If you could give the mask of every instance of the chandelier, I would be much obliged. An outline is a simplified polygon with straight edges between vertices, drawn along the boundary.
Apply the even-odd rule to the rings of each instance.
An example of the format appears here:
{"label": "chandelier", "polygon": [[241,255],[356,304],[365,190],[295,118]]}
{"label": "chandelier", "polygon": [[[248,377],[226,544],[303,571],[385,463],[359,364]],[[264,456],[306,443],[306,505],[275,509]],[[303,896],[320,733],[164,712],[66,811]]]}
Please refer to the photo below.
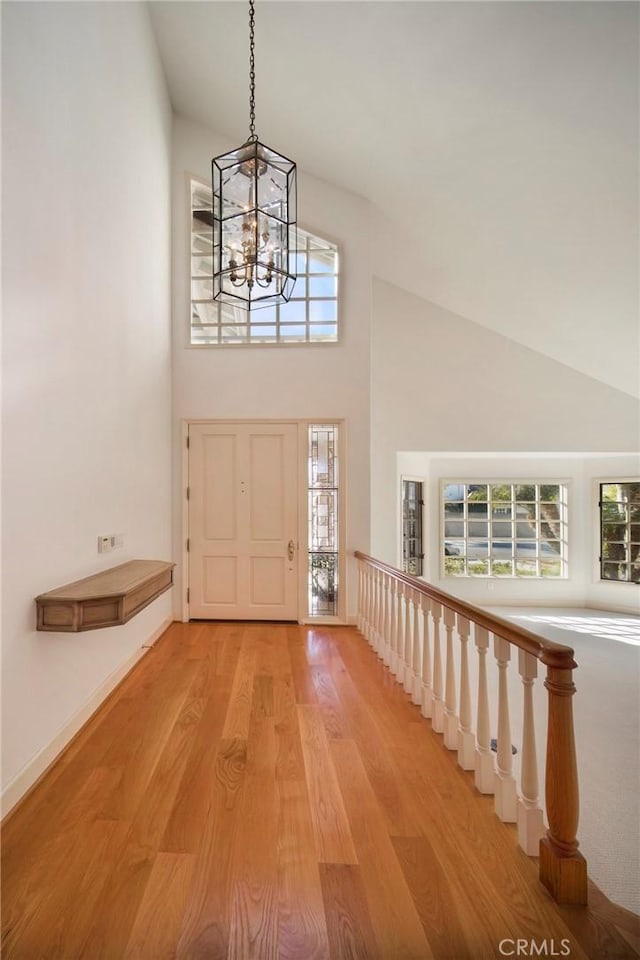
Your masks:
{"label": "chandelier", "polygon": [[255,61],[254,56],[255,0],[249,0],[250,66],[249,137],[241,146],[212,160],[213,222],[213,300],[236,305],[248,310],[288,301],[295,285],[296,211],[296,164],[259,141],[255,131]]}

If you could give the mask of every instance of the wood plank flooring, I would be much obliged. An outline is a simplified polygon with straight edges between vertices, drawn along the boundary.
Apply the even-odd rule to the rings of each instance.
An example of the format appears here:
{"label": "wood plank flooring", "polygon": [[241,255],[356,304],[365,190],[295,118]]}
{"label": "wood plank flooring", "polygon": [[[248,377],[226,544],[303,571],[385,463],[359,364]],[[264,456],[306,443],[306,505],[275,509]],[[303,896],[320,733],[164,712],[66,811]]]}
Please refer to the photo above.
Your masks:
{"label": "wood plank flooring", "polygon": [[589,908],[557,907],[537,880],[537,862],[518,849],[515,828],[498,822],[490,799],[476,793],[471,774],[464,772],[355,629],[255,623],[174,623],[96,714],[37,787],[6,820],[2,841],[2,955],[5,960],[326,960],[492,960],[516,954],[517,940],[528,943],[526,956],[567,956],[576,960],[640,958],[640,922],[592,888]]}

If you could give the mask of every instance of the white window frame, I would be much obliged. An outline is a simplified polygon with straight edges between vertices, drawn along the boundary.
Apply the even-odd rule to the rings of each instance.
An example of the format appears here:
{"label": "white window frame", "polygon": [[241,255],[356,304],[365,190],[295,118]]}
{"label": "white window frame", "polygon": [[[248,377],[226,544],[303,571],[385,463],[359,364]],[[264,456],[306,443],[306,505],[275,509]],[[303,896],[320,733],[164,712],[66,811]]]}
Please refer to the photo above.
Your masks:
{"label": "white window frame", "polygon": [[[298,231],[309,238],[324,243],[335,251],[336,263],[335,273],[329,271],[300,275],[307,278],[335,276],[336,297],[310,297],[308,290],[304,298],[296,298],[296,288],[289,303],[274,307],[276,319],[267,320],[269,308],[251,310],[251,325],[265,324],[265,328],[275,327],[277,339],[263,340],[255,339],[200,342],[192,340],[193,330],[193,304],[201,302],[213,304],[213,300],[203,300],[192,297],[192,187],[194,183],[210,190],[210,184],[195,175],[186,174],[187,212],[186,268],[188,307],[187,346],[194,349],[293,347],[330,347],[340,341],[341,323],[341,288],[340,277],[342,261],[340,250],[336,240],[302,224],[298,224]],[[324,325],[332,325],[333,321],[311,321],[310,316],[311,304],[335,301],[335,336],[310,339],[314,331]],[[280,320],[280,314],[283,309],[290,307],[292,303],[304,304],[304,318],[294,320]],[[280,330],[289,326],[305,327],[305,339],[281,337]],[[242,322],[237,325],[242,326],[250,320],[247,312],[237,307]],[[222,305],[218,304],[218,316]]]}
{"label": "white window frame", "polygon": [[[441,579],[452,580],[471,580],[514,581],[522,582],[529,581],[550,583],[569,580],[569,515],[570,481],[562,478],[497,478],[458,477],[440,479],[438,499],[439,518],[439,566]],[[495,574],[491,572],[472,574],[468,572],[453,575],[445,571],[445,540],[468,540],[467,536],[445,536],[444,491],[448,485],[459,485],[463,486],[478,485],[487,486],[498,485],[519,486],[531,485],[558,486],[564,490],[565,499],[560,501],[561,509],[560,513],[561,535],[559,539],[562,546],[560,555],[561,575],[545,577],[538,573],[534,575],[517,575],[514,556],[514,572],[510,574]],[[519,538],[495,538],[488,529],[487,541],[503,539],[513,545]],[[535,540],[536,544],[544,542],[538,536],[527,539]],[[519,502],[512,499],[511,504]],[[539,553],[536,548],[536,560]]]}
{"label": "white window frame", "polygon": [[613,586],[617,588],[634,588],[639,589],[640,585],[631,581],[613,580],[603,578],[601,574],[601,551],[602,547],[601,532],[601,522],[600,489],[602,484],[631,483],[640,482],[640,476],[621,476],[617,475],[600,478],[593,478],[592,485],[593,520],[593,548],[592,552],[593,566],[593,582],[600,585]]}
{"label": "white window frame", "polygon": [[426,508],[426,483],[425,478],[414,475],[402,474],[400,477],[400,486],[399,497],[400,501],[398,563],[398,569],[404,570],[404,482],[411,482],[422,484],[421,534],[421,573],[414,575],[424,580],[426,567],[426,528],[425,524]]}

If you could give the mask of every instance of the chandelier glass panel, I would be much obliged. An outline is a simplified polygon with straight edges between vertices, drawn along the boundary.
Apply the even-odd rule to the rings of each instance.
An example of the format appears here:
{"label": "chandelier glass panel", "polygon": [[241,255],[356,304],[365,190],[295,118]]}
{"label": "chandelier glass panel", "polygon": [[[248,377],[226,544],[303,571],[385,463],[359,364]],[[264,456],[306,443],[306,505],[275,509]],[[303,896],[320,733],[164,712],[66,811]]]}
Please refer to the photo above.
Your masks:
{"label": "chandelier glass panel", "polygon": [[250,135],[246,142],[237,148],[212,160],[213,220],[213,299],[243,307],[248,310],[288,301],[295,285],[296,217],[296,164],[259,141],[255,133],[254,4],[254,0],[250,0]]}

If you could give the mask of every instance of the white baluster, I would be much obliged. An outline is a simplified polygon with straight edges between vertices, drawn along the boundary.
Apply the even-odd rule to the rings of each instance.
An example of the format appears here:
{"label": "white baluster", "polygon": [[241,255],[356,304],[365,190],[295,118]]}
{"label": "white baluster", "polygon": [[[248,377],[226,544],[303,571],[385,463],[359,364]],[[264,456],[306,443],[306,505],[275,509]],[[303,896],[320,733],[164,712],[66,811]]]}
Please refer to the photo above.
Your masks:
{"label": "white baluster", "polygon": [[388,668],[390,661],[390,641],[391,637],[390,622],[390,578],[388,574],[383,573],[383,594],[382,598],[383,602],[383,641],[382,658],[384,663]]}
{"label": "white baluster", "polygon": [[411,695],[413,690],[413,671],[412,667],[413,661],[414,637],[414,618],[413,605],[414,599],[413,590],[409,587],[405,587],[405,597],[404,666],[403,683],[404,689],[407,694]]}
{"label": "white baluster", "polygon": [[457,628],[461,643],[460,682],[460,701],[458,735],[458,764],[465,770],[473,770],[475,765],[475,740],[471,727],[471,702],[468,660],[468,643],[470,632],[470,621],[458,614],[457,619]]}
{"label": "white baluster", "polygon": [[385,574],[380,570],[378,588],[378,603],[377,626],[377,632],[378,640],[376,650],[378,657],[382,659],[384,650],[385,638],[385,620],[384,622],[385,612],[384,606],[385,600]]}
{"label": "white baluster", "polygon": [[431,667],[431,653],[429,631],[429,623],[431,611],[431,602],[427,596],[421,595],[420,602],[423,624],[422,635],[423,639],[422,648],[421,696],[421,713],[426,718],[431,718],[432,715],[433,697]]}
{"label": "white baluster", "polygon": [[371,573],[370,584],[369,615],[369,628],[368,639],[371,646],[375,649],[375,616],[376,594],[376,582],[378,573],[376,569],[372,569]]}
{"label": "white baluster", "polygon": [[412,673],[412,702],[418,706],[421,702],[421,669],[422,643],[420,635],[420,605],[421,595],[418,590],[413,592],[413,650]]}
{"label": "white baluster", "polygon": [[455,624],[455,612],[446,606],[444,612],[444,620],[446,635],[446,674],[444,725],[444,745],[451,750],[457,750],[458,740],[458,718],[456,714],[456,699],[455,666],[453,647],[453,628]]}
{"label": "white baluster", "polygon": [[444,728],[444,704],[442,694],[442,665],[440,639],[440,623],[442,607],[439,603],[432,602],[431,606],[433,621],[433,644],[434,648],[433,671],[432,723],[432,728],[435,732],[442,733]]}
{"label": "white baluster", "polygon": [[517,818],[519,843],[525,853],[531,856],[539,856],[539,841],[544,835],[543,814],[539,803],[537,761],[533,705],[533,684],[537,676],[537,659],[523,650],[519,650],[519,671],[523,685],[523,730],[521,768],[521,795],[518,799]]}
{"label": "white baluster", "polygon": [[494,635],[494,654],[497,662],[499,679],[498,700],[497,767],[495,777],[495,812],[503,822],[515,822],[517,818],[517,797],[516,784],[512,772],[512,751],[507,680],[507,671],[510,658],[510,645],[506,640]]}
{"label": "white baluster", "polygon": [[372,642],[372,647],[377,654],[380,647],[380,602],[381,596],[380,592],[381,578],[381,571],[376,570],[374,576],[373,609],[373,619]]}
{"label": "white baluster", "polygon": [[395,665],[392,665],[392,670],[398,682],[402,682],[403,674],[404,640],[403,609],[404,586],[401,582],[397,582],[396,587],[397,604],[396,609],[396,650]]}
{"label": "white baluster", "polygon": [[364,608],[365,612],[364,617],[365,636],[374,650],[376,647],[376,634],[374,626],[373,611],[373,598],[372,594],[373,580],[370,567],[365,567],[364,590],[364,595],[365,603]]}
{"label": "white baluster", "polygon": [[476,788],[481,794],[493,794],[495,787],[495,768],[494,757],[490,747],[490,719],[487,681],[486,656],[489,644],[488,630],[475,624],[475,643],[478,653],[478,690],[477,713],[477,740],[475,754],[475,773],[474,780]]}
{"label": "white baluster", "polygon": [[364,566],[363,561],[358,560],[358,604],[357,623],[358,629],[364,636]]}
{"label": "white baluster", "polygon": [[397,594],[398,582],[392,577],[390,580],[390,650],[389,669],[395,675],[397,668],[397,623],[396,604],[398,600]]}

